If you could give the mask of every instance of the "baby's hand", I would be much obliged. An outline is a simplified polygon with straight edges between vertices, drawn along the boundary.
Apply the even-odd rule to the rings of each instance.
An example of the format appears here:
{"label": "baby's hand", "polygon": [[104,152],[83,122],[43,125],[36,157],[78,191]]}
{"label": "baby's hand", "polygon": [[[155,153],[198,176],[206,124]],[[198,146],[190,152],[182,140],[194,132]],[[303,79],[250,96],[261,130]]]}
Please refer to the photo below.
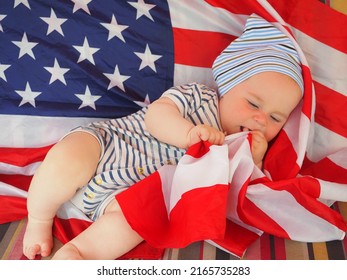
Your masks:
{"label": "baby's hand", "polygon": [[224,143],[225,135],[224,133],[220,131],[215,128],[208,125],[197,125],[192,128],[189,132],[187,136],[188,138],[188,147],[189,147],[201,141],[207,141],[211,143],[212,144],[218,145],[222,145]]}
{"label": "baby's hand", "polygon": [[256,165],[261,168],[263,159],[268,147],[268,143],[263,133],[259,131],[255,130],[251,132],[252,134],[252,152],[253,160]]}

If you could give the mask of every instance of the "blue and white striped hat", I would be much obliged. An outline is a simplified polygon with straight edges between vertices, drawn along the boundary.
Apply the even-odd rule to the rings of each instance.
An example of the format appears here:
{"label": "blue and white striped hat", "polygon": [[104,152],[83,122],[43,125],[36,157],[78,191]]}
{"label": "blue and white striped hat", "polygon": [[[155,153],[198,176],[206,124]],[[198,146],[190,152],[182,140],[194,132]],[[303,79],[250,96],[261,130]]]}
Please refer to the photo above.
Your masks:
{"label": "blue and white striped hat", "polygon": [[222,96],[239,83],[258,73],[269,71],[277,72],[285,74],[295,80],[303,93],[303,80],[300,60],[297,52],[289,37],[273,25],[257,15],[253,14],[247,20],[243,34],[229,45],[216,59],[213,64],[212,69],[213,75],[218,87],[219,94]]}

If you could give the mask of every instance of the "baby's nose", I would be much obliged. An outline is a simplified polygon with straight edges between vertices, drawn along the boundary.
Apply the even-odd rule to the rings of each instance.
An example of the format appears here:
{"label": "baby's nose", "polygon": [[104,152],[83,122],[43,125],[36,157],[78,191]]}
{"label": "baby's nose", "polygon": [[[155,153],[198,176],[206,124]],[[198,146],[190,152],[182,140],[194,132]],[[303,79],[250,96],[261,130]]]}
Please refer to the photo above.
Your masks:
{"label": "baby's nose", "polygon": [[259,111],[254,114],[253,119],[255,120],[256,124],[262,127],[266,126],[267,122],[266,114],[263,112]]}

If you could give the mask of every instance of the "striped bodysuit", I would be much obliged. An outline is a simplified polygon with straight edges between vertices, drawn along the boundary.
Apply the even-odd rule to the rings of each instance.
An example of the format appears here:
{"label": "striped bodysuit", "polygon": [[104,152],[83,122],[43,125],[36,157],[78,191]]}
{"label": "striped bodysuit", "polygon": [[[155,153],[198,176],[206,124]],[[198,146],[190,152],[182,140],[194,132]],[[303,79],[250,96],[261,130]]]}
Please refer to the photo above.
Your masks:
{"label": "striped bodysuit", "polygon": [[[159,141],[148,133],[144,121],[144,117],[147,109],[146,107],[141,110],[126,117],[104,121],[96,122],[84,127],[79,127],[70,132],[70,134],[76,131],[83,131],[91,134],[97,138],[101,146],[102,151],[98,166],[95,175],[86,186],[76,193],[75,197],[71,201],[91,219],[96,220],[104,211],[109,202],[113,199],[116,194],[134,184],[154,172],[163,165],[168,164],[176,164],[184,154],[185,150]],[[177,106],[183,117],[195,124],[208,124],[220,130],[221,130],[218,109],[218,96],[216,91],[210,88],[200,84],[195,83],[172,88],[163,93],[163,96],[170,98]]]}

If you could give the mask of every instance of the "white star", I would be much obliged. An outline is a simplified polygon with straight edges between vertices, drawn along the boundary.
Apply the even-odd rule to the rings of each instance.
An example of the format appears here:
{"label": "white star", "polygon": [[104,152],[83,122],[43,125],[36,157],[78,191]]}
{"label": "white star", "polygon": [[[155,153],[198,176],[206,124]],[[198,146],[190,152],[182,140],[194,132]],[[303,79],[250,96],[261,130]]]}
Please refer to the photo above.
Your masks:
{"label": "white star", "polygon": [[17,58],[20,58],[26,54],[27,54],[33,58],[34,60],[35,58],[35,57],[33,53],[32,48],[33,48],[39,43],[33,43],[28,41],[26,33],[24,33],[22,39],[22,41],[11,41],[20,48],[19,57]]}
{"label": "white star", "polygon": [[122,25],[120,25],[118,24],[114,15],[112,15],[112,18],[111,23],[101,23],[107,30],[108,28],[109,33],[108,37],[108,41],[114,37],[116,36],[121,40],[124,42],[125,42],[125,40],[121,32],[130,26]]}
{"label": "white star", "polygon": [[134,103],[141,107],[145,107],[149,105],[151,103],[149,97],[147,93],[144,101],[134,101]]}
{"label": "white star", "polygon": [[30,86],[29,82],[27,82],[26,87],[24,91],[16,90],[14,91],[22,97],[22,100],[20,104],[19,103],[19,107],[27,103],[29,103],[34,107],[36,107],[35,98],[41,94],[41,92],[36,92],[32,91]]}
{"label": "white star", "polygon": [[156,72],[155,61],[162,57],[161,55],[153,55],[147,43],[146,48],[144,53],[140,53],[136,52],[135,53],[142,61],[139,70],[140,70],[147,66],[151,68],[152,70]]}
{"label": "white star", "polygon": [[[6,16],[7,15],[0,14],[0,23]],[[1,23],[0,24],[0,31],[3,32],[3,29]]]}
{"label": "white star", "polygon": [[6,81],[7,81],[4,71],[8,69],[11,65],[1,64],[0,62],[0,78],[1,78]]}
{"label": "white star", "polygon": [[127,2],[135,8],[137,9],[136,19],[139,19],[142,15],[146,16],[153,21],[155,21],[154,20],[151,15],[149,11],[157,5],[146,4],[144,1],[145,0],[137,0],[139,1],[135,3],[133,2]]}
{"label": "white star", "polygon": [[80,56],[78,60],[78,63],[86,59],[90,61],[94,66],[95,64],[93,56],[98,50],[99,52],[99,48],[93,48],[89,46],[89,43],[87,37],[85,37],[84,42],[82,46],[73,46],[79,53],[80,51]]}
{"label": "white star", "polygon": [[79,108],[80,109],[84,107],[88,107],[88,106],[96,110],[95,103],[101,96],[95,95],[96,96],[92,96],[89,88],[87,84],[86,89],[84,94],[75,94],[75,96],[82,100],[82,103]]}
{"label": "white star", "polygon": [[57,17],[53,9],[51,9],[51,12],[50,17],[42,17],[40,18],[48,24],[48,27],[47,34],[48,36],[51,32],[56,31],[62,35],[63,37],[64,35],[61,26],[67,19],[63,18],[57,18]]}
{"label": "white star", "polygon": [[54,81],[59,80],[64,84],[66,85],[66,80],[65,82],[64,74],[70,70],[69,68],[61,68],[56,58],[55,58],[54,62],[54,66],[52,67],[44,67],[47,71],[51,73],[51,76],[49,84],[52,84]]}
{"label": "white star", "polygon": [[14,3],[14,8],[18,6],[19,4],[23,4],[24,5],[28,8],[31,9],[29,4],[28,0],[15,0]]}
{"label": "white star", "polygon": [[103,73],[110,81],[108,88],[108,90],[116,86],[125,92],[125,91],[124,87],[123,82],[130,78],[130,76],[121,75],[118,68],[118,64],[117,66],[116,64],[115,69],[113,74]]}
{"label": "white star", "polygon": [[70,0],[75,3],[74,5],[73,12],[74,14],[77,10],[82,9],[87,13],[90,15],[91,14],[89,10],[88,5],[92,0]]}

